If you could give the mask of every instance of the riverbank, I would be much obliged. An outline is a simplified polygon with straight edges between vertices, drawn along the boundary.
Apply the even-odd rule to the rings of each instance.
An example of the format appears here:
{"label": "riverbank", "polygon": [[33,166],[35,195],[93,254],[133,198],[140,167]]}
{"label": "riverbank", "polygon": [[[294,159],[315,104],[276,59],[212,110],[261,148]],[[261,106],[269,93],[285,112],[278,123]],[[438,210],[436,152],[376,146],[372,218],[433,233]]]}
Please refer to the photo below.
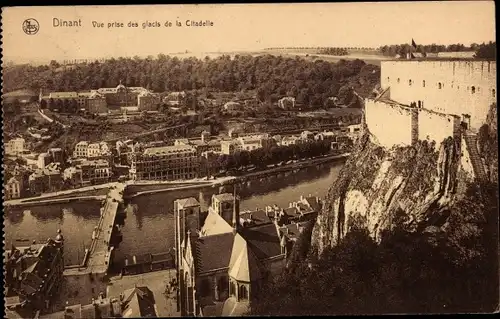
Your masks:
{"label": "riverbank", "polygon": [[[184,190],[211,187],[218,187],[238,182],[243,182],[283,172],[295,170],[323,164],[332,161],[344,159],[348,157],[351,153],[344,153],[337,155],[332,155],[311,159],[307,159],[299,160],[293,163],[252,172],[245,171],[239,176],[233,176],[221,177],[209,180],[205,178],[199,178],[190,180],[176,181],[134,181],[130,180],[125,182],[124,200],[139,196],[172,191]],[[65,203],[76,200],[80,201],[89,200],[103,200],[110,187],[117,186],[117,182],[104,184],[50,193],[43,194],[37,197],[26,198],[4,201],[4,207],[28,207],[43,204]]]}
{"label": "riverbank", "polygon": [[110,187],[118,185],[113,182],[109,183],[91,186],[48,193],[45,193],[35,197],[31,197],[16,199],[8,200],[3,203],[4,207],[16,207],[23,206],[38,205],[41,203],[49,203],[66,202],[63,200],[79,200],[77,199],[85,200],[88,198],[104,196],[108,193]]}
{"label": "riverbank", "polygon": [[[140,196],[164,192],[211,187],[219,187],[238,182],[245,182],[254,179],[289,171],[296,170],[318,165],[337,160],[341,160],[347,158],[351,153],[343,153],[345,154],[333,155],[311,159],[300,160],[294,163],[252,172],[245,172],[238,176],[234,176],[222,177],[210,180],[202,179],[197,179],[196,182],[186,182],[182,185],[178,182],[145,181],[128,184],[125,199],[129,199]],[[129,186],[142,186],[141,190],[134,193]],[[148,187],[155,187],[152,189],[148,189]]]}

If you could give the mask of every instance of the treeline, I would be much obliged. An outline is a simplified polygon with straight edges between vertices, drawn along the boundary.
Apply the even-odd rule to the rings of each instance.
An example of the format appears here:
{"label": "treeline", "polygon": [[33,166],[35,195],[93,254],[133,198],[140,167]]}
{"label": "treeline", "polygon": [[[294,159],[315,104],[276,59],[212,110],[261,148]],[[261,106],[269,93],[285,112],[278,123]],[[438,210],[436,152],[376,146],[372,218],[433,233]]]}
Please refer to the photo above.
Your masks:
{"label": "treeline", "polygon": [[[269,48],[265,48],[264,50],[268,51],[275,50],[320,50],[327,49],[330,47],[273,47]],[[341,49],[357,51],[356,50],[368,51],[372,50],[376,50],[375,48],[363,47],[342,47]]]}
{"label": "treeline", "polygon": [[217,160],[218,167],[227,170],[232,170],[251,165],[260,168],[264,168],[268,165],[275,164],[295,159],[309,158],[328,154],[331,150],[331,145],[329,141],[310,141],[301,143],[284,146],[265,147],[249,151],[244,150],[242,151],[236,152],[232,155],[228,155],[224,154],[219,156]]}
{"label": "treeline", "polygon": [[332,47],[330,48],[325,48],[318,50],[318,54],[334,55],[339,56],[344,56],[349,54],[348,50],[345,48],[336,48]]}
{"label": "treeline", "polygon": [[[387,45],[381,46],[379,49],[380,53],[385,56],[395,56],[397,55],[404,56],[408,53],[413,52],[428,53],[451,52],[469,52],[473,51],[479,54],[478,58],[479,57],[483,58],[495,57],[489,51],[492,47],[496,47],[496,42],[491,42],[480,44],[474,43],[469,46],[465,46],[464,44],[438,45],[439,44],[421,45],[417,45],[416,51],[410,44]],[[489,53],[488,56],[483,56],[485,50]]]}
{"label": "treeline", "polygon": [[[95,89],[102,87],[115,87],[121,82],[127,86],[141,86],[157,92],[203,89],[217,91],[234,92],[248,90],[257,90],[260,101],[275,101],[285,95],[296,97],[298,103],[307,104],[318,101],[322,102],[331,96],[336,96],[342,86],[352,82],[359,83],[357,76],[362,73],[364,78],[362,82],[368,86],[375,86],[378,80],[378,74],[362,71],[368,67],[362,60],[344,61],[333,63],[318,60],[313,62],[298,58],[286,58],[279,56],[268,55],[254,57],[246,55],[236,55],[233,59],[226,55],[213,59],[207,57],[202,60],[194,58],[181,59],[160,54],[156,58],[150,57],[143,59],[138,57],[111,59],[103,63],[95,62],[84,65],[77,65],[70,69],[61,68],[55,60],[50,65],[38,66],[25,65],[7,70],[4,74],[4,91],[10,91],[22,88],[29,88],[37,91],[41,88],[46,91],[77,91]],[[369,87],[366,91],[372,91]]]}

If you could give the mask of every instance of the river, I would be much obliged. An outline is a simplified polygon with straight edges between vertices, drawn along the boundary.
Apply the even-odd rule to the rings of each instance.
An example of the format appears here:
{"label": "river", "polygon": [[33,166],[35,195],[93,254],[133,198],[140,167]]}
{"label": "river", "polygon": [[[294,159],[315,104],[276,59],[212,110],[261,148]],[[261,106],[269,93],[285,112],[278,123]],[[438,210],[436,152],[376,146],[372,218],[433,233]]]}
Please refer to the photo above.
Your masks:
{"label": "river", "polygon": [[[23,246],[27,245],[33,240],[40,242],[56,235],[57,229],[61,229],[65,239],[65,264],[75,264],[80,263],[83,256],[84,248],[89,246],[91,239],[91,234],[99,218],[99,202],[88,202],[82,203],[74,202],[69,204],[56,204],[31,207],[28,212],[21,209],[14,209],[5,215],[5,235],[6,249],[10,249],[11,245]],[[232,191],[232,186],[227,188],[221,187],[175,191],[139,196],[131,199],[126,205],[127,216],[122,230],[123,240],[116,249],[115,261],[121,261],[127,256],[136,254],[165,252],[173,247],[174,232],[173,219],[173,201],[178,198],[194,197],[200,201],[203,209],[206,209],[212,195],[224,191]],[[288,206],[289,202],[297,200],[302,195],[325,196],[329,188],[338,175],[344,161],[338,161],[296,171],[288,172],[239,185],[239,193],[241,200],[240,206],[242,211],[275,204],[283,207]],[[29,239],[29,241],[17,242],[18,239]]]}

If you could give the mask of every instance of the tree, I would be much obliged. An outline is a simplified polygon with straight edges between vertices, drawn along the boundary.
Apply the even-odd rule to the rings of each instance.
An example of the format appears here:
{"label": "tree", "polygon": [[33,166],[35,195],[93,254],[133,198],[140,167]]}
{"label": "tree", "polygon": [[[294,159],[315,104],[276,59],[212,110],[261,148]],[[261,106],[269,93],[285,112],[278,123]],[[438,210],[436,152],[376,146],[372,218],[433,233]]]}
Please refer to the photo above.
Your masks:
{"label": "tree", "polygon": [[493,60],[496,59],[496,42],[494,42],[490,41],[488,44],[484,43],[480,45],[479,46],[476,52],[475,57],[475,58],[482,59],[489,59]]}

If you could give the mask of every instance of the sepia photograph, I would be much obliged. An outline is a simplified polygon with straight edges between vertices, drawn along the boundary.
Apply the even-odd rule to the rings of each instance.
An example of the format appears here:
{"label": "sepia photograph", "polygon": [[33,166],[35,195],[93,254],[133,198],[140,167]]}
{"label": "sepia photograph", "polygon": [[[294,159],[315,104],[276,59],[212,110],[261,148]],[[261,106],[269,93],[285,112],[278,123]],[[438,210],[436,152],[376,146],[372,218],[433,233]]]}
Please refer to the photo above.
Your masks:
{"label": "sepia photograph", "polygon": [[386,2],[52,6],[2,7],[2,93],[3,318],[54,319],[261,316],[304,316],[493,313],[499,312],[499,250],[497,90],[495,5],[494,1],[412,1]]}

